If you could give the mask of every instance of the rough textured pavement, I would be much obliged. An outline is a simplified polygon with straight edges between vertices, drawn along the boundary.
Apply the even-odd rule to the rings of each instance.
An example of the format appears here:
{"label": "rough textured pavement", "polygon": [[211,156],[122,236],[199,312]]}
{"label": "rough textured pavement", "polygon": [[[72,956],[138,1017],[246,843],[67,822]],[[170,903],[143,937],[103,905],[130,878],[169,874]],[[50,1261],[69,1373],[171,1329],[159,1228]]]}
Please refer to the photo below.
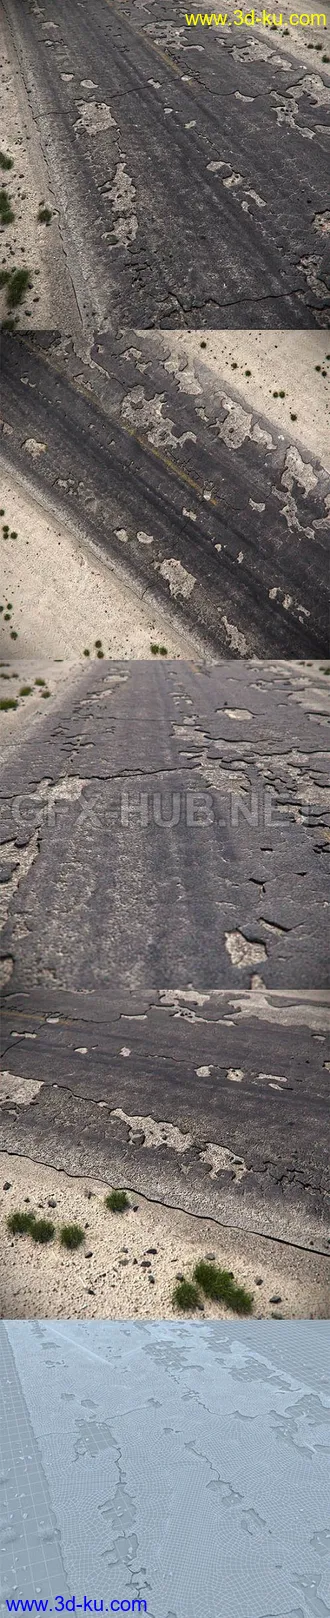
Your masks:
{"label": "rough textured pavement", "polygon": [[[330,272],[327,226],[330,65],[313,51],[301,61],[293,43],[264,29],[188,29],[183,4],[127,2],[124,7],[109,0],[94,0],[92,28],[89,0],[57,0],[55,16],[52,0],[40,4],[4,0],[4,11],[49,175],[49,199],[58,214],[65,257],[83,329],[102,331],[122,323],[143,327],[328,327]],[[317,31],[320,44],[326,47],[327,33]]]}
{"label": "rough textured pavement", "polygon": [[33,339],[2,337],[1,440],[4,457],[39,499],[58,514],[113,567],[124,572],[140,594],[147,593],[196,636],[196,649],[209,656],[316,657],[329,654],[328,552],[330,532],[330,476],[295,437],[290,438],[242,400],[230,381],[209,371],[201,354],[192,367],[174,368],[163,340],[125,332],[116,341],[106,336],[82,361],[70,343],[48,333]]}
{"label": "rough textured pavement", "polygon": [[251,1323],[43,1322],[9,1322],[0,1326],[2,1406],[1,1415],[3,1465],[4,1581],[10,1596],[17,1586],[28,1599],[60,1593],[64,1599],[102,1601],[108,1613],[112,1602],[144,1600],[151,1618],[169,1618],[169,1595],[177,1618],[218,1618],[220,1587],[226,1618],[286,1617],[315,1618],[327,1607],[329,1378],[325,1368],[328,1333],[326,1322],[282,1322],[280,1333],[276,1322]]}
{"label": "rough textured pavement", "polygon": [[316,669],[237,663],[199,670],[186,664],[95,666],[79,674],[72,693],[19,747],[10,749],[4,771],[3,862],[4,927],[2,952],[7,991],[3,1030],[4,1055],[2,1148],[55,1163],[73,1173],[94,1173],[195,1212],[327,1251],[327,1053],[328,914],[324,877],[327,834],[324,784],[327,678]]}
{"label": "rough textured pavement", "polygon": [[5,862],[11,866],[13,892],[3,950],[15,957],[14,987],[24,988],[47,982],[86,992],[107,985],[134,989],[195,984],[201,989],[250,986],[251,972],[259,972],[268,988],[323,988],[328,986],[328,907],[325,889],[329,793],[327,776],[328,676],[293,665],[223,664],[199,671],[186,664],[104,663],[80,671],[73,691],[10,757],[3,773],[4,808],[2,830]]}

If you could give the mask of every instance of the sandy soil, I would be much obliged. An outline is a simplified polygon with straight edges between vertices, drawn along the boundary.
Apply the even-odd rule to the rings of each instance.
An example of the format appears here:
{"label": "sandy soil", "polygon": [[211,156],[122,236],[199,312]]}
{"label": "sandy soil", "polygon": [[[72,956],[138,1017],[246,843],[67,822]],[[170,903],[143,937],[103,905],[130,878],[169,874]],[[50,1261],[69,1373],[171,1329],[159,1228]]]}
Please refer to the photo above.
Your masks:
{"label": "sandy soil", "polygon": [[[4,469],[1,490],[1,502],[6,516],[2,519],[18,536],[3,542],[3,578],[1,603],[7,611],[7,601],[13,605],[9,620],[1,613],[0,656],[11,661],[13,668],[18,668],[17,658],[39,661],[36,673],[42,675],[41,662],[64,658],[70,661],[82,659],[85,647],[95,654],[95,639],[101,639],[105,657],[149,658],[151,643],[165,645],[169,656],[187,659],[196,653],[195,641],[179,627],[175,630],[170,612],[164,613],[155,605],[142,599],[142,586],[139,593],[78,538],[72,530],[37,501],[9,470]],[[17,642],[12,639],[12,630],[17,636]]]}
{"label": "sandy soil", "polygon": [[[222,1229],[217,1223],[178,1212],[129,1193],[131,1208],[122,1215],[109,1213],[103,1203],[109,1187],[95,1181],[68,1177],[62,1172],[2,1152],[0,1159],[0,1233],[1,1259],[0,1306],[2,1318],[74,1317],[89,1318],[173,1318],[172,1293],[178,1274],[191,1278],[196,1260],[211,1254],[221,1266],[234,1271],[235,1279],[254,1293],[254,1317],[264,1318],[268,1316],[326,1318],[330,1308],[326,1290],[329,1267],[326,1258],[289,1249],[283,1244]],[[5,1222],[10,1211],[29,1207],[52,1220],[58,1229],[62,1222],[78,1222],[86,1232],[83,1247],[75,1253],[62,1250],[57,1236],[48,1247],[36,1246],[29,1236],[11,1236]],[[204,1318],[230,1318],[228,1309],[205,1302]]]}
{"label": "sandy soil", "polygon": [[[285,53],[290,56],[294,55],[297,61],[311,74],[322,70],[322,55],[330,56],[329,25],[329,7],[322,3],[317,10],[321,20],[319,25],[290,25],[289,19],[292,14],[305,17],[312,14],[299,6],[294,6],[291,0],[284,1],[269,12],[278,22],[281,15],[283,19],[283,25],[272,28],[256,25],[250,28],[248,43],[252,49],[253,60],[253,43],[256,42],[257,48],[265,44],[267,51],[276,52],[276,47],[280,48],[281,56]],[[235,45],[240,49],[240,33],[238,28],[235,32]],[[228,15],[232,17],[235,9],[231,6]]]}
{"label": "sandy soil", "polygon": [[[178,368],[186,361],[202,367],[205,383],[205,367],[215,377],[226,380],[240,393],[250,409],[265,414],[275,426],[303,445],[330,471],[330,334],[325,332],[300,332],[276,331],[216,332],[212,330],[199,333],[173,332],[162,334],[164,353],[171,355]],[[159,335],[148,331],[148,339],[159,343]],[[285,399],[274,398],[274,392],[284,391]],[[141,341],[146,334],[139,332],[138,336]],[[291,414],[297,418],[293,423]]]}
{"label": "sandy soil", "polygon": [[[0,107],[1,149],[14,163],[9,171],[0,170],[0,181],[7,189],[15,216],[14,221],[6,226],[0,226],[0,248],[1,268],[9,269],[25,267],[31,271],[32,290],[28,290],[17,311],[17,326],[26,329],[45,329],[54,327],[54,322],[72,329],[71,320],[77,326],[77,315],[71,285],[66,271],[56,214],[47,171],[29,104],[10,37],[7,23],[1,8],[0,17]],[[38,211],[41,204],[50,208],[53,217],[48,225],[38,222]],[[8,316],[6,289],[0,289],[0,323]]]}
{"label": "sandy soil", "polygon": [[[23,740],[38,721],[45,718],[50,705],[53,711],[62,706],[64,696],[71,690],[73,695],[74,688],[82,670],[81,663],[64,660],[56,663],[41,657],[32,661],[27,659],[4,662],[0,662],[0,700],[9,699],[17,701],[17,708],[0,712],[0,755],[2,763],[19,740]],[[42,687],[35,682],[41,679],[44,683]],[[48,693],[47,697],[41,693]]]}

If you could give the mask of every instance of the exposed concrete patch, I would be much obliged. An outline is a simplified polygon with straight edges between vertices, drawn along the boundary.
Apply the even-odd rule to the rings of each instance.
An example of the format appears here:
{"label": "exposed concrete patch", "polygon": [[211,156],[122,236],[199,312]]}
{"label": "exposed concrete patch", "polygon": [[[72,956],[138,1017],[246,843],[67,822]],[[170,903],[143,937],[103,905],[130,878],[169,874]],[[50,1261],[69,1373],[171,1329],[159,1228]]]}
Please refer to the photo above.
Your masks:
{"label": "exposed concrete patch", "polygon": [[[292,493],[288,493],[286,502],[281,509],[281,514],[285,519],[288,527],[291,531],[296,529],[300,532],[305,533],[312,541],[314,538],[314,529],[310,526],[305,527],[298,519],[297,505]],[[282,496],[280,491],[274,485],[272,491],[276,498],[281,500]],[[287,605],[292,604],[290,598]]]}
{"label": "exposed concrete patch", "polygon": [[200,1160],[210,1167],[210,1177],[213,1181],[219,1173],[230,1170],[234,1181],[239,1182],[248,1172],[247,1167],[243,1160],[238,1158],[229,1150],[221,1145],[208,1142],[204,1150],[199,1153]]}
{"label": "exposed concrete patch", "polygon": [[42,1081],[35,1081],[24,1079],[3,1070],[0,1079],[0,1106],[8,1102],[13,1102],[17,1105],[28,1106],[35,1100],[42,1087]]}
{"label": "exposed concrete patch", "polygon": [[194,587],[196,580],[192,574],[187,571],[177,559],[174,558],[165,559],[160,565],[158,571],[168,581],[171,596],[176,597],[180,595],[186,598],[190,596]]}
{"label": "exposed concrete patch", "polygon": [[224,614],[220,614],[222,623],[226,631],[231,648],[242,656],[248,656],[248,646],[245,637],[235,624],[230,623],[226,615]]}
{"label": "exposed concrete patch", "polygon": [[22,448],[31,455],[33,459],[37,459],[41,454],[46,452],[47,448],[47,444],[44,442],[40,442],[32,437],[29,438],[23,443]]}
{"label": "exposed concrete patch", "polygon": [[122,161],[118,163],[113,183],[109,190],[109,195],[115,216],[113,228],[117,239],[117,244],[123,247],[128,247],[135,239],[138,229],[138,220],[134,210],[134,201],[136,190],[130,177],[126,172],[126,162]]}
{"label": "exposed concrete patch", "polygon": [[252,419],[252,413],[248,413],[239,405],[234,403],[228,396],[224,395],[221,401],[223,407],[228,411],[224,421],[217,423],[219,435],[228,447],[234,450],[241,447],[243,443],[250,434]]}
{"label": "exposed concrete patch", "polygon": [[160,990],[160,1004],[167,1006],[174,1005],[183,1001],[188,1004],[203,1006],[211,1001],[211,993],[201,993],[190,984],[186,989],[166,989]]}
{"label": "exposed concrete patch", "polygon": [[121,415],[123,420],[127,422],[138,432],[145,430],[149,441],[156,447],[167,446],[176,447],[183,444],[188,440],[196,443],[196,434],[190,431],[179,436],[174,432],[174,421],[162,414],[165,395],[154,395],[152,399],[146,399],[145,388],[141,385],[133,389],[124,397],[121,407]]}
{"label": "exposed concrete patch", "polygon": [[226,1076],[227,1080],[237,1083],[241,1083],[244,1078],[244,1070],[240,1069],[236,1069],[230,1068],[227,1072]]}
{"label": "exposed concrete patch", "polygon": [[244,709],[233,709],[225,708],[223,711],[225,717],[235,720],[239,721],[243,721],[251,719],[252,715],[251,711]]}
{"label": "exposed concrete patch", "polygon": [[261,984],[256,988],[252,982],[250,991],[244,992],[242,996],[236,995],[230,1002],[234,1012],[241,1018],[251,1019],[251,1016],[278,1026],[295,1026],[304,1025],[323,1035],[326,1030],[330,1030],[330,1004],[319,1004],[306,992],[306,996],[293,994],[287,998],[280,994],[274,998]]}
{"label": "exposed concrete patch", "polygon": [[96,135],[105,131],[110,128],[117,128],[117,124],[112,115],[109,106],[105,103],[97,104],[94,100],[78,102],[79,117],[74,126],[77,129],[83,128],[91,135]]}
{"label": "exposed concrete patch", "polygon": [[267,959],[267,952],[266,948],[262,942],[249,942],[240,931],[230,933],[225,933],[225,946],[233,964],[233,965],[243,969],[260,961]]}
{"label": "exposed concrete patch", "polygon": [[303,488],[306,497],[316,485],[318,480],[311,464],[304,462],[295,446],[290,445],[285,458],[285,466],[281,478],[281,483],[291,492],[294,480]]}
{"label": "exposed concrete patch", "polygon": [[143,1117],[137,1115],[129,1116],[121,1108],[111,1109],[111,1116],[121,1119],[129,1127],[129,1144],[134,1146],[136,1135],[144,1134],[141,1143],[145,1149],[153,1149],[164,1146],[182,1154],[193,1146],[193,1136],[188,1133],[184,1133],[177,1127],[167,1122],[158,1122],[149,1116]]}
{"label": "exposed concrete patch", "polygon": [[203,390],[195,375],[193,370],[189,368],[188,363],[182,364],[182,369],[178,368],[177,359],[173,355],[164,361],[164,368],[169,374],[174,376],[180,391],[193,396],[197,396],[202,394]]}

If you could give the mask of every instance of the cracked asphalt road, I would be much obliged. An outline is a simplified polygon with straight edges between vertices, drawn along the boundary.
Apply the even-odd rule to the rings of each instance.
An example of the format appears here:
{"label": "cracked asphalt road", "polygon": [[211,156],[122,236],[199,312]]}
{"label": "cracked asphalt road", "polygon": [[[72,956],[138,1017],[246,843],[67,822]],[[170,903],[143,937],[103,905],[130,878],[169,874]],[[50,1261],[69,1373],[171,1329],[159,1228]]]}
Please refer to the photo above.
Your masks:
{"label": "cracked asphalt road", "polygon": [[98,332],[124,324],[140,327],[302,328],[329,325],[328,150],[330,79],[328,63],[315,56],[300,60],[293,42],[252,30],[188,29],[183,5],[126,2],[124,9],[110,0],[94,0],[92,28],[88,0],[57,0],[55,21],[53,0],[22,5],[21,0],[4,0],[4,11],[48,170],[50,198],[59,218],[64,253],[83,329]]}
{"label": "cracked asphalt road", "polygon": [[325,901],[327,681],[317,667],[235,662],[204,668],[175,663],[163,666],[140,662],[96,665],[77,672],[70,694],[58,698],[56,712],[39,721],[24,742],[9,747],[3,773],[2,859],[4,1008],[1,1149],[127,1185],[154,1199],[249,1230],[328,1252],[328,1067],[327,1053],[328,909]]}
{"label": "cracked asphalt road", "polygon": [[1,445],[6,460],[41,501],[66,520],[142,593],[155,600],[196,637],[196,650],[209,656],[322,657],[329,653],[328,566],[330,474],[298,443],[245,402],[229,381],[211,373],[201,358],[174,374],[163,339],[130,332],[94,345],[83,361],[72,345],[55,334],[39,334],[33,338],[2,336]]}
{"label": "cracked asphalt road", "polygon": [[324,894],[328,837],[328,688],[326,675],[297,665],[229,663],[198,670],[187,664],[103,663],[78,672],[72,690],[9,756],[3,772],[4,899],[14,887],[2,952],[16,958],[13,985],[22,989],[46,983],[89,993],[102,986],[139,990],[194,982],[201,989],[250,986],[252,972],[257,972],[270,989],[328,987],[328,905]]}

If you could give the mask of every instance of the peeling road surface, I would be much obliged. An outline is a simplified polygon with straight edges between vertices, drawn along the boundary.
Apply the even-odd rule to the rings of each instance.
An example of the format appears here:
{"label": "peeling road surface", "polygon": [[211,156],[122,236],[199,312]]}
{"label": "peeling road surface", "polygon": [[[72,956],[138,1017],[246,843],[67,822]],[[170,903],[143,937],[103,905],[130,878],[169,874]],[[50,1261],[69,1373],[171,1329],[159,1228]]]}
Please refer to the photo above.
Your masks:
{"label": "peeling road surface", "polygon": [[[64,252],[83,328],[100,332],[124,324],[139,327],[308,328],[329,325],[330,264],[327,209],[330,69],[319,53],[298,57],[294,42],[266,30],[188,28],[183,5],[127,0],[124,7],[109,0],[94,0],[92,26],[89,0],[45,0],[42,4],[3,0],[11,47],[18,61],[49,176],[49,197],[59,219]],[[323,49],[328,35],[317,31]]]}
{"label": "peeling road surface", "polygon": [[325,657],[329,655],[328,551],[330,528],[330,475],[303,446],[241,400],[231,383],[210,373],[202,357],[176,371],[162,335],[125,332],[116,339],[105,337],[82,361],[70,341],[48,333],[23,338],[2,336],[1,443],[4,458],[40,501],[60,516],[141,594],[147,593],[195,636],[196,652],[209,657]]}
{"label": "peeling road surface", "polygon": [[205,669],[177,662],[162,666],[141,662],[94,665],[76,675],[71,690],[19,745],[9,745],[3,775],[2,859],[4,1012],[1,1147],[80,1173],[98,1174],[190,1211],[328,1252],[326,1213],[328,1187],[328,908],[325,898],[325,857],[328,845],[326,773],[327,678],[315,667],[229,663]]}

